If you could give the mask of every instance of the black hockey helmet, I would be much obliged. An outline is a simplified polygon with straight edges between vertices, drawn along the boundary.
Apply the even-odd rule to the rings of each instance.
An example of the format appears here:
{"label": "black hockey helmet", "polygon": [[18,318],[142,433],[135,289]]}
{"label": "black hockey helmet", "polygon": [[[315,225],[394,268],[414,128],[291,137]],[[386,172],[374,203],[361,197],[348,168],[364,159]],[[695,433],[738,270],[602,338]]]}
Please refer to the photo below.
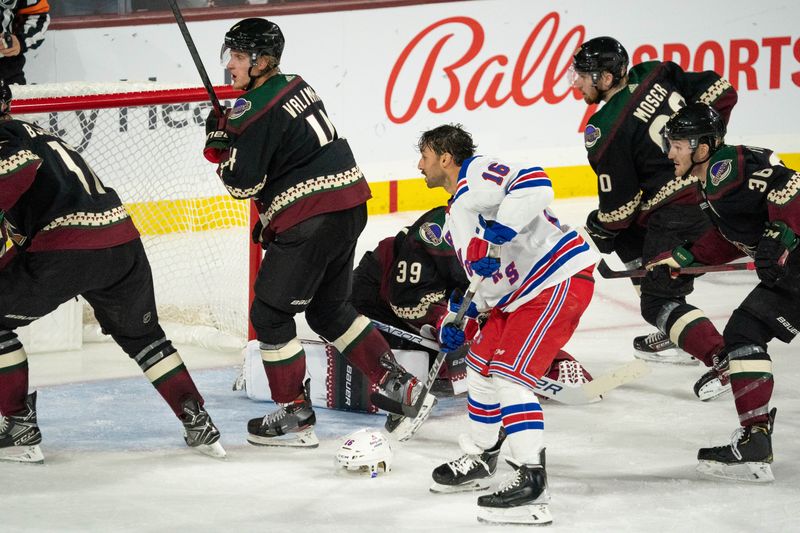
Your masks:
{"label": "black hockey helmet", "polygon": [[0,78],[0,115],[6,114],[10,112],[10,107],[12,99],[12,92],[9,86],[4,79]]}
{"label": "black hockey helmet", "polygon": [[629,59],[628,53],[619,41],[611,37],[603,36],[588,40],[581,45],[573,56],[573,67],[576,72],[591,74],[593,82],[597,83],[597,79],[602,72],[608,72],[612,74],[615,84],[626,75]]}
{"label": "black hockey helmet", "polygon": [[697,102],[687,105],[674,114],[668,121],[662,131],[663,144],[662,148],[666,154],[669,150],[669,142],[675,140],[688,140],[692,152],[701,144],[708,144],[711,155],[724,144],[724,137],[726,133],[726,124],[716,109],[704,103]]}
{"label": "black hockey helmet", "polygon": [[266,19],[260,18],[246,18],[236,23],[225,35],[221,55],[221,59],[227,50],[234,50],[248,52],[251,57],[251,65],[254,65],[259,55],[266,55],[274,57],[277,65],[280,61],[285,43],[283,34],[278,25]]}

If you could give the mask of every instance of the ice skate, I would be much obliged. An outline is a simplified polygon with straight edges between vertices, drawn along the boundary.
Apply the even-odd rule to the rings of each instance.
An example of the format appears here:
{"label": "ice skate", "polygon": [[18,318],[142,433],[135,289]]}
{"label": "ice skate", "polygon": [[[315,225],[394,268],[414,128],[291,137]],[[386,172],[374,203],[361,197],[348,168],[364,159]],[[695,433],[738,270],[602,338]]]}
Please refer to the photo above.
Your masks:
{"label": "ice skate", "polygon": [[483,451],[474,444],[468,436],[462,436],[459,442],[462,449],[465,453],[460,457],[437,467],[432,473],[433,483],[430,488],[431,493],[450,493],[483,490],[489,488],[490,482],[496,471],[498,458],[502,444],[505,439],[505,432],[501,428],[499,440],[493,447]]}
{"label": "ice skate", "polygon": [[251,419],[248,423],[248,442],[254,445],[267,446],[300,447],[316,448],[320,445],[314,431],[316,421],[310,398],[310,379],[305,379],[303,397],[287,404],[280,404],[277,410],[260,418]]}
{"label": "ice skate", "polygon": [[720,396],[731,390],[728,362],[727,364],[727,357],[722,364],[716,364],[705,373],[695,384],[693,388],[695,394],[700,400],[705,401],[711,400]]}
{"label": "ice skate", "polygon": [[25,409],[18,413],[0,418],[0,460],[5,461],[36,463],[42,464],[45,460],[39,445],[41,441],[41,433],[37,423],[36,404],[36,391],[27,396]]}
{"label": "ice skate", "polygon": [[[414,405],[419,397],[421,385],[417,379],[390,357],[382,356],[381,363],[388,371],[379,385],[381,395],[393,402],[408,406]],[[410,439],[427,419],[436,403],[437,399],[434,395],[428,392],[419,411],[415,417],[411,418],[398,413],[389,412],[385,425],[386,430],[401,442]]]}
{"label": "ice skate", "polygon": [[552,523],[552,518],[549,508],[549,494],[547,488],[547,478],[544,465],[519,465],[507,459],[507,461],[515,470],[500,486],[496,493],[478,497],[478,521],[483,522],[501,524],[521,524],[544,525]]}
{"label": "ice skate", "polygon": [[770,482],[775,480],[770,465],[773,461],[771,441],[776,409],[770,410],[768,422],[737,428],[731,438],[731,444],[709,448],[701,448],[698,452],[698,462],[697,471],[706,475],[728,479],[751,482]]}
{"label": "ice skate", "polygon": [[183,414],[180,417],[184,427],[184,440],[189,447],[203,454],[216,458],[222,458],[226,457],[226,453],[219,440],[221,435],[204,408],[195,398],[189,398],[183,402],[182,407]]}
{"label": "ice skate", "polygon": [[679,348],[670,340],[668,335],[660,331],[657,331],[648,335],[635,337],[633,343],[635,357],[647,361],[676,364],[698,364],[697,360],[685,351]]}

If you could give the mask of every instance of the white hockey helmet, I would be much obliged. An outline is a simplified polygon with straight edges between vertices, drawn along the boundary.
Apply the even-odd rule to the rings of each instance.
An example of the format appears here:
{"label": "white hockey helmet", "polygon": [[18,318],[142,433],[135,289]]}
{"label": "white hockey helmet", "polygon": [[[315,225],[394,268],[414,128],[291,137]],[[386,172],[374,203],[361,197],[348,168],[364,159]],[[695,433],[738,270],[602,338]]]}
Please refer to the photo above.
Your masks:
{"label": "white hockey helmet", "polygon": [[368,428],[364,428],[350,434],[344,438],[343,442],[336,455],[336,461],[339,466],[350,471],[368,472],[371,478],[377,476],[380,469],[384,472],[391,471],[393,452],[388,440],[380,431]]}

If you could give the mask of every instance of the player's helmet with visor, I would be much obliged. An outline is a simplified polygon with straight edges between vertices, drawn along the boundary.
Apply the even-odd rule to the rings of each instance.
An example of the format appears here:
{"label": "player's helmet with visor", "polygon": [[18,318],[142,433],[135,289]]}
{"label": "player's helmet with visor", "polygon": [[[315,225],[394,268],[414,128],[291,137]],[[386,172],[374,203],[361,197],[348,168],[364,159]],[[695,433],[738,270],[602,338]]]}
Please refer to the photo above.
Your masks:
{"label": "player's helmet with visor", "polygon": [[605,36],[591,39],[583,43],[574,54],[572,68],[578,74],[586,73],[591,75],[592,81],[596,84],[600,75],[604,72],[612,73],[614,86],[626,75],[628,66],[629,58],[627,51],[616,39]]}
{"label": "player's helmet with visor", "polygon": [[688,140],[690,149],[694,152],[700,144],[708,144],[711,155],[724,144],[724,137],[726,133],[726,124],[716,109],[706,104],[697,102],[687,105],[674,114],[668,121],[662,131],[663,149],[665,153],[669,152],[670,142],[676,140]]}
{"label": "player's helmet with visor", "polygon": [[280,61],[285,43],[284,36],[278,25],[266,19],[260,18],[247,18],[236,23],[225,35],[220,55],[223,66],[227,64],[231,50],[246,52],[250,55],[251,66],[255,65],[259,56],[264,55],[271,56],[276,59],[276,66]]}

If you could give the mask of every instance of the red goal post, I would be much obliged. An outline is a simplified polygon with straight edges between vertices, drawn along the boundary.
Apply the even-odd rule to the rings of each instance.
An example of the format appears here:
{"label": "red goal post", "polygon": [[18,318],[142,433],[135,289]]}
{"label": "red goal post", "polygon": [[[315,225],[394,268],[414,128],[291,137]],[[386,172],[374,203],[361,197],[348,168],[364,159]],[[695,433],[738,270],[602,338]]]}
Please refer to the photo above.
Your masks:
{"label": "red goal post", "polygon": [[[204,123],[211,105],[203,88],[148,82],[90,83],[75,82],[12,87],[14,97],[11,110],[14,117],[34,123],[59,136],[79,151],[104,183],[116,190],[140,231],[153,271],[156,298],[161,322],[191,327],[178,335],[191,340],[195,337],[212,338],[205,332],[208,327],[222,335],[219,341],[198,341],[213,347],[236,347],[253,337],[248,318],[253,283],[261,258],[261,249],[250,242],[250,230],[257,214],[252,201],[234,200],[227,192],[215,172],[215,167],[201,156],[205,134]],[[230,100],[242,93],[229,87],[216,87],[219,100]],[[93,315],[85,312],[85,318],[93,319]]]}

